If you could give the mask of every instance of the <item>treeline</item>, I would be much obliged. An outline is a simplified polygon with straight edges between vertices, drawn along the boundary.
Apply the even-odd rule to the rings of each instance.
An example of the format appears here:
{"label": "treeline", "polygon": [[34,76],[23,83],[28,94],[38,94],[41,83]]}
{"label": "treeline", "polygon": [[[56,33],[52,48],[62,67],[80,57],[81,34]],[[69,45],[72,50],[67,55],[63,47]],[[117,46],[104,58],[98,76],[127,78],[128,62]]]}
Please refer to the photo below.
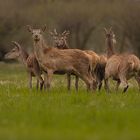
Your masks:
{"label": "treeline", "polygon": [[112,26],[112,27],[115,32],[117,40],[117,45],[116,49],[120,52],[126,51],[132,51],[140,55],[140,1],[138,0],[85,0],[1,0],[0,3],[0,58],[2,58],[5,52],[12,48],[11,43],[12,40],[16,40],[29,50],[32,48],[31,35],[27,32],[26,25],[30,24],[36,27],[40,27],[47,23],[48,29],[45,34],[48,39],[50,45],[53,41],[49,35],[49,31],[56,28],[58,32],[62,32],[65,30],[70,30],[70,36],[69,41],[70,47],[74,48],[87,49],[92,49],[100,53],[105,53],[104,34],[103,28]]}

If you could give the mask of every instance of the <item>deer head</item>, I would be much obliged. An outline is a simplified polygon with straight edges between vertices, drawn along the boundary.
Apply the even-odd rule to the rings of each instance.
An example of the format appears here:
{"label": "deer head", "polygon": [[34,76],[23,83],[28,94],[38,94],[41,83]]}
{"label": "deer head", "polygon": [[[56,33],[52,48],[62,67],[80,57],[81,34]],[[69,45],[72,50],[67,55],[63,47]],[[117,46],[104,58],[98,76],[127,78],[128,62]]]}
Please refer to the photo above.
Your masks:
{"label": "deer head", "polygon": [[111,29],[108,29],[104,28],[106,39],[112,41],[113,44],[116,44],[116,38],[114,32],[112,31],[112,27],[109,28]]}
{"label": "deer head", "polygon": [[5,55],[5,59],[17,59],[20,55],[21,46],[16,42],[14,41],[12,41],[12,43],[15,47],[9,52]]}
{"label": "deer head", "polygon": [[53,32],[50,32],[50,35],[53,37],[55,46],[58,48],[62,49],[66,49],[65,46],[67,46],[67,38],[70,33],[69,31],[65,31],[61,34],[58,34],[55,28]]}
{"label": "deer head", "polygon": [[28,31],[32,33],[32,37],[35,42],[37,42],[41,40],[42,38],[42,33],[45,32],[46,28],[46,24],[43,28],[39,29],[34,29],[29,25],[27,25],[27,27]]}
{"label": "deer head", "polygon": [[106,43],[107,48],[106,52],[107,50],[107,56],[108,58],[112,56],[114,54],[115,54],[114,48],[114,44],[116,44],[116,41],[114,31],[113,33],[112,28],[108,29],[108,31],[105,27],[104,29],[106,38],[105,42],[106,40],[105,44]]}

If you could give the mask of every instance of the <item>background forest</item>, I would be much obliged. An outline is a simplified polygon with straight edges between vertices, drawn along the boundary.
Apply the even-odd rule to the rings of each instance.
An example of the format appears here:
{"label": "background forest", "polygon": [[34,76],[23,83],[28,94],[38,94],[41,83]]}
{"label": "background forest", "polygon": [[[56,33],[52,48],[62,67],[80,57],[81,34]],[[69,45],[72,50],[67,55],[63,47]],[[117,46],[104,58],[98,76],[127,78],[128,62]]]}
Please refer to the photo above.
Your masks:
{"label": "background forest", "polygon": [[35,27],[42,27],[45,23],[48,29],[45,33],[48,42],[51,46],[53,41],[48,32],[56,28],[58,32],[62,32],[65,30],[70,30],[70,36],[68,40],[71,48],[91,49],[99,53],[105,53],[105,41],[103,28],[112,26],[114,31],[116,35],[117,41],[116,49],[120,52],[129,51],[134,52],[140,56],[140,0],[0,0],[0,60],[3,60],[4,55],[8,50],[12,48],[11,41],[13,40],[17,41],[23,45],[28,51],[32,51],[32,44],[31,35],[27,32],[26,25],[31,25]]}

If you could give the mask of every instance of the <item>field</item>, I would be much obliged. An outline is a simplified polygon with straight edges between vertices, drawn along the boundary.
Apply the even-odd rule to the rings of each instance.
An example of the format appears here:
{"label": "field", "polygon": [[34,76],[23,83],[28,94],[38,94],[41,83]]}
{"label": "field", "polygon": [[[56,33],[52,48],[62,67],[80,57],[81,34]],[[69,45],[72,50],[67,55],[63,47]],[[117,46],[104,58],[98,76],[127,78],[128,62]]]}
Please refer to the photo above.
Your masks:
{"label": "field", "polygon": [[[80,91],[76,93],[73,86],[72,92],[68,93],[66,89],[66,76],[54,76],[53,86],[51,91],[49,93],[45,92],[36,91],[34,87],[31,91],[27,87],[27,76],[26,72],[21,65],[17,64],[8,64],[0,63],[0,140],[140,140],[140,95],[137,87],[135,87],[135,82],[131,80],[131,87],[127,93],[128,94],[114,93],[110,94],[106,94],[104,90],[99,93],[97,92],[93,94],[87,93],[82,82],[80,84]],[[35,86],[35,79],[34,84]]]}

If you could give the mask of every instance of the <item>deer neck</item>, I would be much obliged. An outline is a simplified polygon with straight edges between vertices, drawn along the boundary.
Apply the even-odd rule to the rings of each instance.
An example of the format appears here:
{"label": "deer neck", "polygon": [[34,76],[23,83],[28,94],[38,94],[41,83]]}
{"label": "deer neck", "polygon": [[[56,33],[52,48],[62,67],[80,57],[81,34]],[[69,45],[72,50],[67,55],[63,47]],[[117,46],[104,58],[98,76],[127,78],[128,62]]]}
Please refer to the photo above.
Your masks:
{"label": "deer neck", "polygon": [[36,57],[40,63],[44,58],[44,49],[48,47],[47,46],[44,39],[40,39],[42,40],[36,41],[38,42],[34,41],[34,52],[36,56]]}
{"label": "deer neck", "polygon": [[21,48],[20,53],[19,61],[21,61],[25,66],[27,62],[27,59],[29,55],[25,50]]}
{"label": "deer neck", "polygon": [[107,48],[107,57],[109,58],[113,55],[115,54],[114,49],[114,44],[112,40],[108,39],[106,40]]}

